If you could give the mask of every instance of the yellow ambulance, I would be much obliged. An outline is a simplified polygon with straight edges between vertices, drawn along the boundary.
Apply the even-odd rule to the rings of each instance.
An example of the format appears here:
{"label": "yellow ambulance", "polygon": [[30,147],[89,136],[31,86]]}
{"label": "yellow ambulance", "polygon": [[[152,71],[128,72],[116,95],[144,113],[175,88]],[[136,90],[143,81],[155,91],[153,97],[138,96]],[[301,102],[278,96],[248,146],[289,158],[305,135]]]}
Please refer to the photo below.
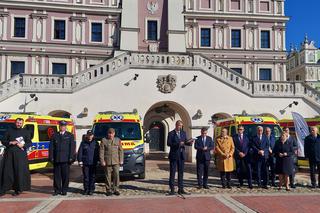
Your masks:
{"label": "yellow ambulance", "polygon": [[276,139],[276,140],[279,138],[282,131],[278,122],[275,118],[270,116],[250,115],[235,115],[231,118],[230,118],[219,120],[214,123],[215,128],[214,129],[214,138],[218,137],[221,133],[222,128],[227,128],[229,131],[229,135],[232,136],[236,134],[238,126],[240,125],[244,126],[245,132],[246,135],[250,138],[252,138],[257,132],[257,126],[261,126],[265,129],[266,127],[270,127],[272,131],[272,133]]}
{"label": "yellow ambulance", "polygon": [[75,127],[72,119],[66,118],[62,118],[45,115],[38,115],[34,113],[25,113],[21,114],[17,113],[0,113],[0,141],[2,140],[7,130],[15,126],[15,120],[18,118],[22,118],[24,121],[24,125],[23,127],[30,131],[32,141],[32,145],[27,152],[28,153],[29,167],[30,170],[34,170],[44,168],[52,166],[48,161],[49,151],[49,146],[50,140],[53,134],[59,130],[59,121],[63,120],[67,122],[67,130],[75,134]]}
{"label": "yellow ambulance", "polygon": [[[294,123],[292,119],[281,119],[283,120],[279,120],[279,123],[282,128],[287,127],[289,128],[291,136],[296,138],[295,128]],[[308,127],[315,126],[317,126],[319,130],[320,128],[320,117],[317,117],[313,118],[305,118],[306,124],[307,122]],[[298,166],[301,167],[309,167],[309,163],[307,159],[304,157],[298,157]]]}
{"label": "yellow ambulance", "polygon": [[114,128],[116,133],[116,137],[121,138],[122,146],[124,150],[124,164],[122,170],[120,173],[121,176],[138,176],[138,178],[145,179],[145,160],[144,145],[143,132],[142,125],[140,117],[137,112],[120,112],[108,111],[106,112],[101,112],[95,116],[92,129],[95,139],[99,141],[107,135],[107,130],[110,128]]}

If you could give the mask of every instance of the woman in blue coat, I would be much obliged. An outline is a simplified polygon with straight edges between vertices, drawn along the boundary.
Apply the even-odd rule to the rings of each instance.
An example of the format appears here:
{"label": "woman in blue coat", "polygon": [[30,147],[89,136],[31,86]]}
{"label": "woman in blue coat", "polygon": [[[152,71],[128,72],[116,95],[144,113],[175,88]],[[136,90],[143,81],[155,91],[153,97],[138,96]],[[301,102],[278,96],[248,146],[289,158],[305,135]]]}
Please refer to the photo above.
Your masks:
{"label": "woman in blue coat", "polygon": [[84,195],[92,195],[95,189],[95,180],[96,168],[99,157],[99,145],[97,141],[94,138],[93,134],[91,130],[88,130],[87,133],[84,138],[80,145],[77,158],[80,166],[82,167],[83,175]]}

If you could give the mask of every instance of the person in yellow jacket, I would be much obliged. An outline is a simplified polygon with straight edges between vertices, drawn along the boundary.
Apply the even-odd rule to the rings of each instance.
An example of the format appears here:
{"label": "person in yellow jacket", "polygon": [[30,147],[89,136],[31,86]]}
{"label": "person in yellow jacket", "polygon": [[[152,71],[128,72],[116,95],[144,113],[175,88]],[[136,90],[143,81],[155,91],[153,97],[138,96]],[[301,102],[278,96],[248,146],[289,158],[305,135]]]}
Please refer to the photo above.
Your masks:
{"label": "person in yellow jacket", "polygon": [[234,149],[234,145],[232,137],[228,136],[228,130],[229,129],[223,128],[220,136],[216,138],[215,152],[217,159],[217,167],[220,172],[221,183],[223,188],[228,187],[226,188],[231,188],[230,182],[231,180],[231,173],[234,169],[234,158],[233,158],[235,147]]}

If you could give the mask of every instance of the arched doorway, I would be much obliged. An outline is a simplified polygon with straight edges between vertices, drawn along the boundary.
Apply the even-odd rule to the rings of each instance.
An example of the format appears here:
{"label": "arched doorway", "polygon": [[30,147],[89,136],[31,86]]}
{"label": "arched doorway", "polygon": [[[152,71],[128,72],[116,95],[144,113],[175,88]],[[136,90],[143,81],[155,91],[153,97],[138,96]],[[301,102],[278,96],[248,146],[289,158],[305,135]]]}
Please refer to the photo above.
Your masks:
{"label": "arched doorway", "polygon": [[[148,135],[149,141],[148,147],[150,151],[162,151],[168,153],[169,151],[169,147],[167,147],[167,138],[168,132],[175,128],[175,122],[181,119],[184,125],[183,129],[187,132],[188,137],[191,137],[191,119],[187,110],[181,105],[175,102],[169,101],[163,101],[155,104],[151,106],[145,115],[143,120],[143,124],[144,132]],[[187,155],[189,154],[191,157],[192,147],[187,147]],[[152,141],[150,141],[152,137]]]}
{"label": "arched doorway", "polygon": [[165,127],[163,123],[159,121],[155,121],[150,125],[149,130],[149,149],[151,152],[158,151],[165,151],[164,148],[165,142],[164,137],[165,139]]}

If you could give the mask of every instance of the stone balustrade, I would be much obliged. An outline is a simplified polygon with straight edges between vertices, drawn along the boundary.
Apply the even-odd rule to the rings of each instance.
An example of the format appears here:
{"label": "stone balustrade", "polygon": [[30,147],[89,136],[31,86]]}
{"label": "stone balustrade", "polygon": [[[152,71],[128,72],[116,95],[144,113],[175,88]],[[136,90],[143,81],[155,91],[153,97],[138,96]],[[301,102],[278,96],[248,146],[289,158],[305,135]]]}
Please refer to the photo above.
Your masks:
{"label": "stone balustrade", "polygon": [[0,101],[1,101],[21,91],[26,92],[47,92],[70,93],[86,87],[111,76],[117,74],[130,68],[150,68],[184,70],[200,70],[212,77],[252,97],[290,97],[303,98],[310,102],[319,106],[320,102],[320,92],[309,85],[302,82],[281,82],[253,81],[203,55],[172,54],[160,53],[149,53],[125,52],[100,64],[72,76],[63,75],[36,75],[24,74],[18,75],[0,84]]}

